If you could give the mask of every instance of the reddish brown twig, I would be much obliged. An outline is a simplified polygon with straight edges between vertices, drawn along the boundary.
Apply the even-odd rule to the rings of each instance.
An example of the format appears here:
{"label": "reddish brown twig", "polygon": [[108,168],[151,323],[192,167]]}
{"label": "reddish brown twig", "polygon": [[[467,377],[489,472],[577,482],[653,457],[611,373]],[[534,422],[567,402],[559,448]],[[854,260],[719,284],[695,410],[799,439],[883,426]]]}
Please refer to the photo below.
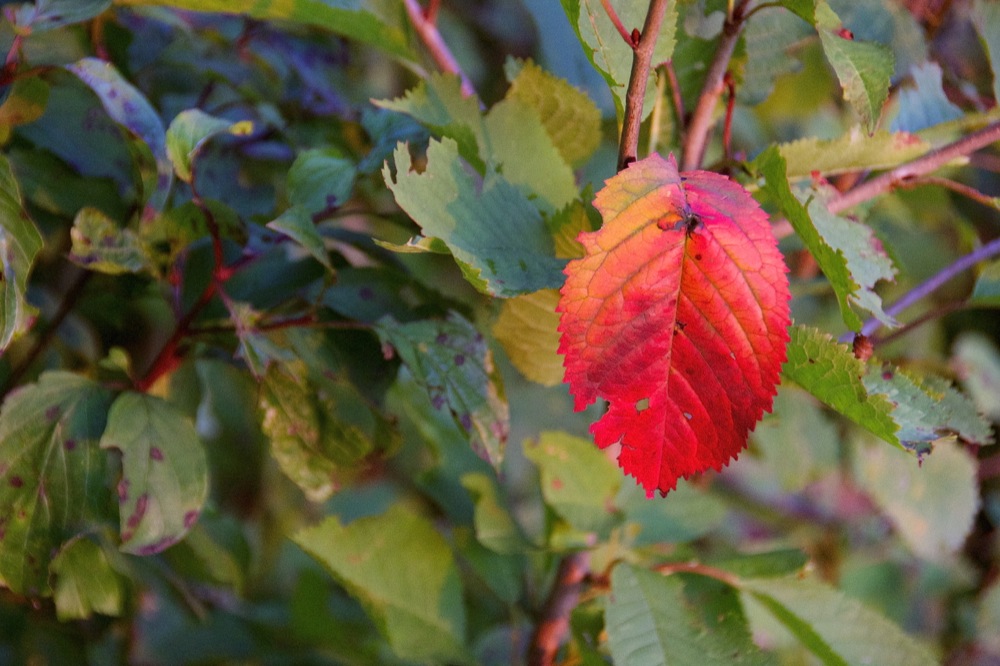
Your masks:
{"label": "reddish brown twig", "polygon": [[409,20],[434,61],[442,71],[458,75],[461,81],[461,88],[463,95],[470,96],[475,95],[475,89],[465,73],[461,68],[443,39],[436,25],[437,3],[432,2],[426,13],[417,0],[403,0]]}
{"label": "reddish brown twig", "polygon": [[653,56],[662,21],[667,7],[667,0],[650,0],[649,6],[642,31],[634,48],[633,63],[626,95],[623,124],[618,157],[618,171],[626,168],[628,164],[637,159],[639,135],[647,83],[653,63]]}
{"label": "reddish brown twig", "polygon": [[633,40],[633,33],[629,32],[622,23],[613,6],[611,5],[610,0],[600,0],[605,11],[612,23],[623,39],[633,50],[638,46],[637,42]]}
{"label": "reddish brown twig", "polygon": [[542,616],[537,625],[528,650],[528,666],[551,666],[554,662],[560,646],[569,628],[569,615],[578,602],[582,584],[589,570],[589,553],[579,552],[564,557],[560,564],[554,584],[542,612]]}

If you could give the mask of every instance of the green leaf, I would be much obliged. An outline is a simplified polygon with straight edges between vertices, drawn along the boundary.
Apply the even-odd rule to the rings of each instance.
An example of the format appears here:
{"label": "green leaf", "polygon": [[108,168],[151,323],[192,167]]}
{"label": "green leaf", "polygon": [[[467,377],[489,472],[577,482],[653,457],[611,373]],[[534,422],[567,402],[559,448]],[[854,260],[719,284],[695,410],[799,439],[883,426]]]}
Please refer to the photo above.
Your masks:
{"label": "green leaf", "polygon": [[97,447],[111,400],[107,391],[88,379],[67,372],[48,372],[37,381],[9,394],[0,413],[0,581],[18,594],[49,594],[48,567],[53,553],[67,540],[85,529],[89,521],[98,518],[105,495],[105,457]]}
{"label": "green leaf", "polygon": [[532,62],[509,59],[505,65],[505,71],[511,86],[505,98],[522,102],[535,110],[554,145],[567,164],[575,167],[584,163],[598,147],[601,137],[600,112],[594,103],[587,95],[564,80],[554,76]]}
{"label": "green leaf", "polygon": [[851,306],[855,305],[869,311],[885,323],[895,323],[882,310],[880,298],[872,289],[882,279],[891,280],[894,276],[893,267],[869,227],[831,213],[822,199],[813,199],[804,204],[800,201],[805,194],[793,192],[785,176],[784,159],[772,145],[753,162],[765,179],[762,191],[775,201],[815,259],[827,278],[836,295],[844,321],[853,331],[860,331],[863,322]]}
{"label": "green leaf", "polygon": [[[263,380],[259,406],[263,415],[262,430],[270,441],[272,454],[283,472],[300,487],[310,500],[318,502],[329,498],[348,475],[375,447],[360,426],[337,418],[345,405],[338,404],[337,397],[350,398],[344,391],[322,390],[309,380],[306,369],[299,363],[273,364]],[[355,405],[351,405],[358,416],[365,410]]]}
{"label": "green leaf", "polygon": [[824,176],[831,176],[846,172],[892,168],[917,158],[930,150],[931,145],[920,137],[904,132],[887,132],[881,129],[870,136],[855,129],[835,139],[826,140],[806,138],[778,145],[779,151],[786,161],[788,179],[793,180],[811,177],[814,172]]}
{"label": "green leaf", "polygon": [[323,564],[344,587],[361,602],[399,657],[421,663],[438,662],[468,663],[471,659],[464,646],[465,616],[458,570],[451,549],[428,520],[401,505],[395,505],[385,514],[357,520],[345,526],[332,517],[314,527],[302,529],[292,539],[307,552]]}
{"label": "green leaf", "polygon": [[1000,102],[1000,34],[995,27],[1000,24],[1000,3],[995,0],[974,0],[970,17],[970,21],[979,34],[988,57],[993,76],[993,93],[995,101]]}
{"label": "green leaf", "polygon": [[285,211],[275,219],[268,223],[267,227],[287,235],[306,250],[313,257],[329,270],[334,270],[322,237],[317,230],[309,211],[302,206],[293,206]]}
{"label": "green leaf", "polygon": [[949,100],[943,91],[941,67],[937,63],[925,62],[912,68],[910,73],[913,79],[914,87],[902,87],[898,96],[898,114],[891,124],[892,131],[916,132],[940,124],[958,119],[963,116],[962,110]]}
{"label": "green leaf", "polygon": [[626,564],[619,564],[611,572],[611,591],[605,602],[605,615],[609,649],[614,663],[623,666],[657,665],[672,666],[720,666],[766,664],[769,660],[752,642],[738,602],[732,597],[712,600],[716,613],[710,620],[704,616],[706,598],[699,599],[702,604],[694,604],[685,596],[685,586],[679,576],[667,576]]}
{"label": "green leaf", "polygon": [[354,162],[333,149],[310,149],[302,152],[297,156],[288,173],[289,197],[292,203],[303,208],[310,214],[314,214],[335,209],[344,205],[351,196],[357,172]]}
{"label": "green leaf", "polygon": [[11,86],[9,92],[0,107],[0,144],[6,144],[9,140],[13,129],[19,126],[33,122],[38,119],[44,114],[48,101],[50,88],[46,81],[37,77],[17,78]]}
{"label": "green leaf", "polygon": [[759,553],[741,554],[737,556],[709,561],[712,566],[723,569],[744,578],[761,578],[786,576],[801,571],[810,561],[809,555],[800,550],[792,548]]}
{"label": "green leaf", "polygon": [[558,354],[559,334],[557,330],[559,315],[555,309],[560,293],[554,289],[547,289],[505,300],[493,328],[493,334],[517,369],[527,378],[544,386],[556,386],[562,382],[564,371],[562,357]]}
{"label": "green leaf", "polygon": [[476,539],[484,546],[498,553],[511,553],[524,552],[531,549],[522,532],[508,510],[502,503],[496,483],[487,475],[479,473],[471,473],[461,476],[461,484],[472,495],[475,503],[474,520]]}
{"label": "green leaf", "polygon": [[506,297],[560,286],[565,279],[561,271],[564,262],[554,257],[553,242],[537,209],[524,195],[499,174],[491,171],[480,184],[462,165],[455,142],[446,138],[440,142],[432,140],[428,148],[426,169],[421,174],[411,170],[411,159],[406,145],[400,145],[395,152],[396,175],[394,180],[388,164],[383,170],[384,179],[399,205],[421,227],[425,234],[442,240],[469,275],[474,286],[492,295]]}
{"label": "green leaf", "polygon": [[961,548],[972,528],[974,519],[979,507],[979,486],[976,473],[977,465],[971,456],[952,442],[940,441],[934,447],[933,454],[920,461],[900,450],[884,446],[861,446],[854,458],[855,478],[893,522],[897,531],[913,552],[919,556],[933,561],[946,562]]}
{"label": "green leaf", "polygon": [[493,106],[485,118],[485,128],[490,141],[489,164],[507,181],[520,189],[542,212],[550,215],[563,208],[575,199],[578,192],[572,170],[559,152],[536,110],[527,103],[515,98],[508,98]]}
{"label": "green leaf", "polygon": [[862,378],[866,372],[865,364],[854,356],[847,346],[836,342],[827,334],[810,327],[798,325],[790,328],[790,341],[787,348],[788,359],[782,369],[783,378],[793,381],[833,409],[888,442],[898,445],[897,431],[899,427],[894,419],[893,405],[884,395],[870,395]]}
{"label": "green leaf", "polygon": [[831,666],[874,664],[881,666],[932,666],[938,662],[928,651],[883,616],[837,590],[817,582],[795,578],[781,579],[767,578],[746,580],[740,582],[740,588],[758,600],[808,648],[824,664]]}
{"label": "green leaf", "polygon": [[157,112],[144,95],[121,75],[110,62],[94,58],[85,58],[65,67],[96,94],[111,119],[128,130],[143,141],[155,159],[157,176],[153,190],[146,193],[146,204],[156,212],[163,208],[172,183],[173,167],[167,153],[165,128]]}
{"label": "green leaf", "polygon": [[393,100],[378,100],[374,103],[383,108],[407,114],[426,126],[437,136],[450,138],[455,142],[462,157],[481,172],[489,151],[479,100],[475,97],[462,95],[459,76],[435,73],[423,79],[401,97]]}
{"label": "green leaf", "polygon": [[836,31],[841,27],[840,20],[823,0],[819,0],[816,8],[817,28],[826,58],[833,68],[841,84],[844,99],[849,102],[869,134],[873,134],[877,127],[883,106],[887,100],[891,77],[894,69],[894,58],[891,50],[882,44],[858,41],[838,35]]}
{"label": "green leaf", "polygon": [[408,32],[404,29],[402,20],[394,20],[393,6],[390,2],[384,10],[379,6],[384,3],[360,2],[356,0],[258,0],[252,3],[233,4],[232,0],[115,0],[115,4],[127,6],[165,6],[183,10],[228,14],[239,14],[266,21],[287,21],[320,28],[375,47],[395,56],[408,60],[415,59],[407,38]]}
{"label": "green leaf", "polygon": [[111,6],[111,0],[37,0],[32,4],[24,4],[14,12],[14,29],[19,34],[26,35],[45,32],[65,26],[90,20],[103,12]]}
{"label": "green leaf", "polygon": [[52,561],[51,569],[55,579],[53,593],[57,617],[62,622],[89,618],[94,613],[111,616],[118,616],[122,613],[124,597],[124,586],[121,577],[111,566],[103,549],[95,542],[87,538],[78,538],[67,543]]}
{"label": "green leaf", "polygon": [[150,262],[144,247],[136,233],[129,229],[119,227],[117,223],[96,208],[84,208],[79,211],[70,230],[72,249],[68,259],[79,265],[90,270],[113,275],[128,273],[138,273],[150,268]]}
{"label": "green leaf", "polygon": [[968,406],[963,404],[964,398],[949,385],[941,380],[924,381],[905,371],[885,364],[881,367],[870,365],[863,379],[868,395],[882,395],[893,405],[892,417],[899,426],[896,436],[903,447],[911,450],[922,456],[930,450],[932,444],[943,437],[959,436],[966,440],[980,445],[992,443],[991,431]]}
{"label": "green leaf", "polygon": [[194,162],[203,146],[214,136],[224,133],[238,135],[247,134],[252,131],[252,124],[248,122],[233,123],[210,115],[198,109],[188,109],[178,114],[170,124],[166,132],[165,143],[166,152],[176,174],[183,182],[191,183],[193,178]]}
{"label": "green leaf", "polygon": [[[633,49],[625,41],[611,21],[600,0],[562,0],[563,8],[581,43],[588,58],[610,87],[619,119],[623,116],[626,90],[631,72]],[[653,55],[653,63],[661,63],[670,60],[676,45],[677,3],[669,1]],[[626,30],[642,29],[648,7],[646,3],[621,0],[612,0],[612,5]],[[643,118],[652,110],[653,97],[649,92],[655,90],[655,85],[647,85],[648,94],[644,104]]]}
{"label": "green leaf", "polygon": [[616,466],[592,442],[560,432],[542,432],[537,440],[524,442],[524,455],[538,467],[543,498],[554,511],[577,530],[607,534],[613,526],[621,522],[621,515],[614,503],[623,478]]}
{"label": "green leaf", "polygon": [[1000,393],[996,388],[1000,383],[1000,352],[990,339],[981,334],[968,332],[957,337],[952,350],[952,364],[965,389],[970,393],[978,410],[993,421],[1000,421]]}
{"label": "green leaf", "polygon": [[509,431],[509,411],[500,376],[493,363],[492,355],[482,335],[465,319],[453,312],[445,321],[428,320],[402,324],[387,319],[378,326],[377,332],[384,345],[390,345],[413,374],[414,378],[427,392],[435,409],[446,408],[456,422],[469,437],[472,448],[482,458],[498,468],[503,458],[503,452]]}
{"label": "green leaf", "polygon": [[776,79],[801,68],[801,62],[791,53],[808,31],[808,26],[791,12],[779,7],[775,7],[764,11],[755,12],[745,23],[743,34],[746,56],[741,85],[737,89],[737,100],[752,106],[759,104],[769,97],[774,88]]}
{"label": "green leaf", "polygon": [[35,225],[24,210],[16,179],[5,156],[0,155],[0,296],[0,355],[14,339],[31,327],[36,310],[25,300],[28,278],[34,259],[42,248],[43,240]]}
{"label": "green leaf", "polygon": [[614,502],[625,514],[625,521],[639,527],[640,531],[632,543],[637,546],[665,543],[683,543],[692,541],[709,533],[723,524],[728,512],[726,503],[718,497],[704,490],[695,487],[685,480],[680,480],[668,498],[661,501],[650,500],[638,485],[624,485]]}
{"label": "green leaf", "polygon": [[996,260],[986,265],[977,277],[973,292],[969,300],[970,304],[995,305],[1000,305],[1000,260]]}
{"label": "green leaf", "polygon": [[155,396],[126,391],[116,398],[109,412],[107,427],[100,441],[101,449],[116,449],[121,452],[123,473],[118,485],[122,551],[143,556],[158,553],[180,540],[197,520],[208,494],[208,470],[204,449],[191,422],[172,405]]}

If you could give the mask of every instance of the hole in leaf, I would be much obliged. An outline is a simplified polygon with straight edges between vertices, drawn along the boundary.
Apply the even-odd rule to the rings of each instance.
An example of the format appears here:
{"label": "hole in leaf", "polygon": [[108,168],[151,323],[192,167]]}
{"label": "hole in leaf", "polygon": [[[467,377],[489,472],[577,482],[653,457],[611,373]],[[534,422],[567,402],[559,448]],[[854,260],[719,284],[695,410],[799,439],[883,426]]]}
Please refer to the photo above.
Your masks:
{"label": "hole in leaf", "polygon": [[643,398],[635,403],[635,408],[638,414],[648,409],[650,405],[650,401],[649,398]]}

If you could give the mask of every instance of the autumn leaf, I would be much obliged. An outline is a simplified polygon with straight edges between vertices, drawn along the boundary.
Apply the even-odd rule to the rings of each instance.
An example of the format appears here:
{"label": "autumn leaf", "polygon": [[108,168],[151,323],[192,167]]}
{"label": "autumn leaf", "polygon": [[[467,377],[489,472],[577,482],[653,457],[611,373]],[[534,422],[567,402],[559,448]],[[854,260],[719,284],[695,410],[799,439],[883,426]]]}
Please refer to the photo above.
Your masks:
{"label": "autumn leaf", "polygon": [[701,171],[678,173],[675,159],[651,155],[610,179],[594,201],[605,222],[601,230],[579,234],[587,254],[567,264],[560,300],[560,350],[577,412],[601,397],[609,402],[608,411],[590,428],[600,448],[622,442],[619,465],[648,491],[666,494],[680,479],[711,468],[720,469],[744,448],[748,433],[771,405],[789,337],[789,292],[785,265],[769,226],[767,216],[744,189],[722,175]]}

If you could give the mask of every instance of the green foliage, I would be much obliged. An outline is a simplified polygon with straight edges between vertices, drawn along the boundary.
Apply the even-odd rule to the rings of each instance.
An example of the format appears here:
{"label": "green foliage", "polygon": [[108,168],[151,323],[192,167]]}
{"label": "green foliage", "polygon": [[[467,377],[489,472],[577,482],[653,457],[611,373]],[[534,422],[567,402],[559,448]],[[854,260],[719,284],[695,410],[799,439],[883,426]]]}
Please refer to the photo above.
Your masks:
{"label": "green foliage", "polygon": [[[666,2],[645,99],[628,101],[634,51],[608,17],[610,5],[627,33],[643,28],[648,0],[501,0],[491,3],[366,0],[38,0],[8,4],[0,20],[6,56],[0,95],[0,661],[14,663],[521,664],[550,649],[549,664],[912,664],[985,662],[1000,657],[996,528],[1000,521],[995,442],[1000,374],[995,309],[1000,300],[997,185],[988,154],[913,170],[974,130],[995,128],[998,58],[997,2],[939,3],[924,16],[893,0]],[[578,235],[601,225],[591,200],[614,171],[620,123],[629,104],[644,119],[638,154],[656,147],[681,159],[703,94],[708,128],[705,169],[725,173],[752,191],[770,214],[789,270],[794,318],[779,393],[737,462],[680,483],[666,498],[648,498],[615,464],[620,444],[598,450],[587,430],[604,405],[576,414],[564,388],[557,303],[567,261],[583,255]],[[841,200],[889,172],[891,182],[847,209]],[[442,45],[476,90],[464,91]],[[724,75],[717,91],[705,85],[712,67]]]}

